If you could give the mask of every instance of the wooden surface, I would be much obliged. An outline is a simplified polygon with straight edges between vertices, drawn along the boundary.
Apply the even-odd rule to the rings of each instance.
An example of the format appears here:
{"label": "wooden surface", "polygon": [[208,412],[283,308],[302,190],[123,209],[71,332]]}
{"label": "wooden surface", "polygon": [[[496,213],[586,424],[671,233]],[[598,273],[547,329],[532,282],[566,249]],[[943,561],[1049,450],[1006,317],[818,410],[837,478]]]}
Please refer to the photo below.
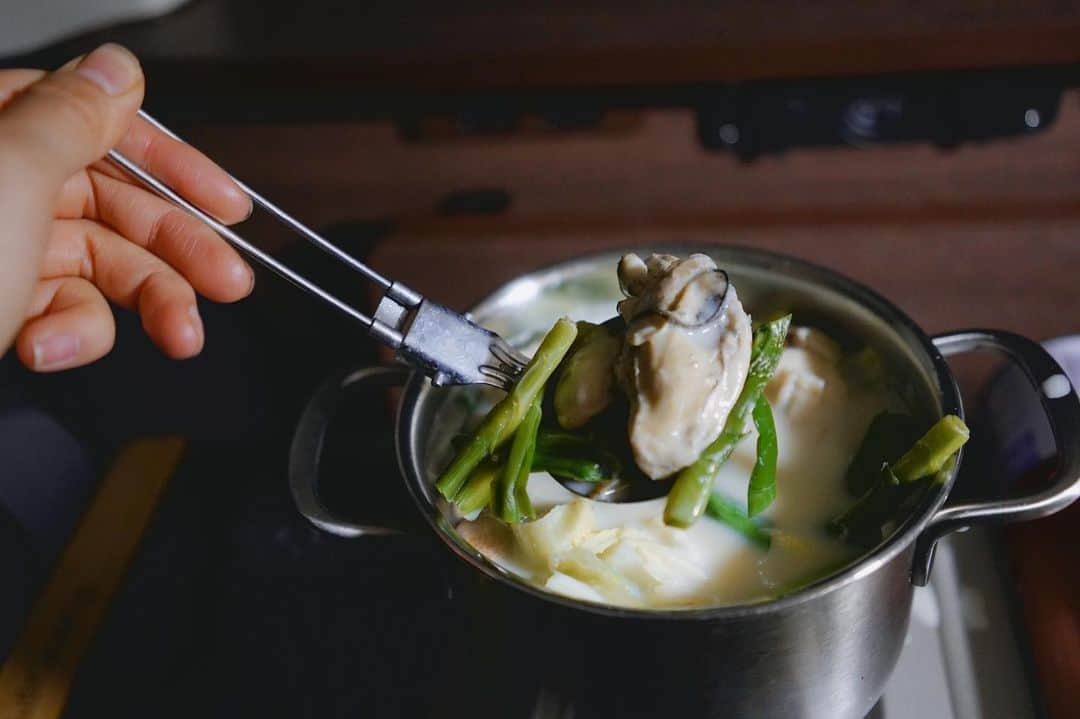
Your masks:
{"label": "wooden surface", "polygon": [[376,247],[371,262],[389,276],[456,307],[466,308],[500,284],[525,271],[585,252],[628,246],[651,247],[713,241],[731,242],[798,256],[826,266],[861,281],[885,295],[932,333],[977,325],[1018,331],[1040,339],[1080,331],[1080,289],[1080,221],[1014,222],[1005,227],[995,224],[932,224],[909,227],[852,226],[808,228],[642,228],[637,230],[516,234],[510,239],[496,235],[433,235],[395,238]]}
{"label": "wooden surface", "polygon": [[[1023,331],[1039,338],[1080,331],[1076,279],[1080,274],[1080,95],[1069,93],[1056,124],[1038,135],[944,152],[920,144],[871,149],[800,150],[745,166],[729,155],[706,152],[696,144],[691,114],[675,110],[643,112],[617,132],[428,143],[404,143],[387,124],[342,124],[193,129],[186,135],[231,170],[317,227],[352,220],[385,221],[392,230],[370,258],[376,268],[463,308],[513,275],[551,261],[601,247],[704,241],[756,245],[801,256],[838,269],[882,291],[931,331],[982,324]],[[504,189],[511,201],[505,213],[443,218],[437,210],[447,195],[479,188]],[[251,237],[271,247],[288,236],[255,226]],[[443,280],[468,276],[469,282]]]}
{"label": "wooden surface", "polygon": [[[920,143],[856,150],[849,148],[797,150],[744,165],[728,153],[708,153],[697,143],[692,112],[679,110],[641,111],[605,132],[571,132],[555,135],[490,137],[431,143],[403,141],[388,123],[338,123],[177,129],[226,167],[271,198],[277,198],[313,225],[357,219],[385,219],[408,231],[447,231],[450,235],[594,229],[631,228],[643,225],[730,227],[818,227],[824,224],[903,225],[934,223],[1006,223],[1022,219],[1080,219],[1080,93],[1066,93],[1057,122],[1042,133],[945,152]],[[438,206],[449,194],[484,188],[505,190],[510,207],[498,216],[439,218]]]}
{"label": "wooden surface", "polygon": [[[674,110],[643,111],[616,132],[529,137],[482,138],[434,143],[405,143],[388,124],[370,123],[191,128],[183,134],[229,169],[315,227],[356,220],[385,222],[390,232],[369,257],[376,268],[462,309],[514,275],[552,261],[600,248],[704,241],[754,245],[807,258],[843,272],[883,292],[931,332],[981,324],[1021,331],[1039,339],[1080,331],[1080,93],[1066,93],[1058,122],[1041,134],[943,152],[920,144],[866,149],[798,150],[746,166],[727,154],[706,152],[696,143],[690,113]],[[492,215],[441,216],[437,208],[450,195],[479,188],[502,189],[510,199],[506,211]],[[241,228],[263,246],[277,247],[293,238],[265,224]]]}
{"label": "wooden surface", "polygon": [[661,0],[557,0],[437,2],[426,0],[387,2],[197,0],[168,17],[102,33],[67,45],[78,50],[105,37],[129,44],[171,82],[223,88],[234,81],[277,88],[310,86],[313,74],[325,85],[361,89],[422,90],[661,85],[921,70],[1076,63],[1080,58],[1080,5],[1052,0],[859,1],[741,0],[722,3],[699,1],[674,4]]}
{"label": "wooden surface", "polygon": [[[1077,529],[1080,525],[1080,504],[1075,504],[1059,514],[1033,522],[1013,525],[1006,531],[1010,544],[1012,564],[1026,625],[1030,633],[1037,675],[1043,687],[1049,716],[1058,719],[1073,717],[1080,702],[1080,614],[1080,574],[1077,570],[1080,553],[1077,544]],[[1034,487],[1044,486],[1045,472],[1035,471],[1032,478]]]}

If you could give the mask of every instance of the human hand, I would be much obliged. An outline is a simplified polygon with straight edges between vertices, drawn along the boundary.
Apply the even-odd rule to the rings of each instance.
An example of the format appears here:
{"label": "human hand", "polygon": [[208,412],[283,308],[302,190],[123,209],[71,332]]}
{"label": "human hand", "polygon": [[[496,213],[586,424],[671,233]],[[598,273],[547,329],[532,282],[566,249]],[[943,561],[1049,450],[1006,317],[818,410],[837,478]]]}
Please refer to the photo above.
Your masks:
{"label": "human hand", "polygon": [[92,362],[110,351],[115,338],[115,323],[107,300],[139,313],[144,330],[166,355],[181,360],[199,353],[205,340],[195,301],[195,291],[217,302],[232,302],[247,296],[253,287],[254,273],[229,245],[208,227],[149,191],[102,158],[113,146],[219,220],[232,225],[251,214],[251,202],[222,169],[196,150],[161,133],[136,117],[144,92],[144,80],[137,59],[123,48],[108,44],[52,73],[34,70],[0,70],[0,353],[15,339],[16,352],[25,366],[38,371],[60,370]]}

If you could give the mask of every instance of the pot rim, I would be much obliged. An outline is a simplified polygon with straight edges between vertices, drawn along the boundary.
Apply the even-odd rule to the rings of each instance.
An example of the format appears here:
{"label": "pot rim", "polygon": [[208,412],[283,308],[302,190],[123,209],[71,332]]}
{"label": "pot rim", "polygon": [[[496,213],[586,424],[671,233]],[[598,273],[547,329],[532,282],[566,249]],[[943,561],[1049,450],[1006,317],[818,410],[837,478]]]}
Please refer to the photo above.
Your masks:
{"label": "pot rim", "polygon": [[[642,620],[707,620],[730,619],[785,611],[854,583],[871,574],[909,548],[949,496],[963,458],[960,450],[950,474],[930,500],[924,500],[921,512],[911,515],[888,539],[835,573],[826,575],[776,599],[712,607],[677,609],[643,609],[614,606],[573,599],[543,590],[499,567],[477,550],[469,552],[440,527],[441,511],[421,492],[421,472],[410,440],[419,417],[416,408],[423,394],[432,388],[424,374],[415,371],[408,381],[399,404],[396,431],[398,461],[410,495],[434,533],[459,558],[489,578],[547,602],[567,608],[612,618]],[[606,257],[616,260],[626,252],[668,252],[675,255],[691,252],[721,252],[732,254],[751,265],[776,270],[797,270],[796,274],[856,300],[879,317],[908,332],[915,341],[913,348],[929,359],[938,387],[936,394],[940,402],[942,415],[953,414],[965,418],[960,392],[946,360],[922,328],[885,297],[865,285],[831,269],[800,258],[743,245],[720,243],[704,243],[689,245],[663,244],[653,246],[620,248],[597,251],[542,265],[501,285],[469,310],[477,314],[514,291],[516,287],[539,276],[572,276]]]}

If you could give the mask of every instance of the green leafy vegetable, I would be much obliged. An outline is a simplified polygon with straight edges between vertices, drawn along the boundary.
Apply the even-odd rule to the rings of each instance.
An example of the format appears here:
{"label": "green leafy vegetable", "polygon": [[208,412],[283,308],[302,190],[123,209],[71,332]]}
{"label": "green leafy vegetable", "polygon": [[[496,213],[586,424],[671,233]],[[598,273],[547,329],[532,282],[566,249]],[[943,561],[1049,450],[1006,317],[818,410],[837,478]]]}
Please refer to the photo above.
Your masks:
{"label": "green leafy vegetable", "polygon": [[610,471],[600,464],[589,460],[570,457],[563,457],[546,455],[538,452],[535,457],[532,469],[536,472],[546,472],[556,477],[575,481],[592,483],[607,480],[612,478]]}
{"label": "green leafy vegetable", "polygon": [[829,532],[859,546],[873,547],[883,539],[883,528],[888,522],[901,520],[913,511],[928,488],[941,481],[951,469],[954,456],[970,435],[969,430],[959,417],[948,415],[939,420],[905,453],[895,463],[882,466],[875,483],[849,508],[828,523]]}
{"label": "green leafy vegetable", "polygon": [[883,466],[897,460],[915,443],[919,436],[919,427],[914,418],[909,415],[885,411],[878,414],[871,423],[847,471],[845,478],[845,486],[852,495],[859,497],[874,485]]}
{"label": "green leafy vegetable", "polygon": [[860,496],[858,500],[842,513],[830,521],[827,528],[830,534],[844,539],[850,543],[867,547],[876,545],[881,539],[881,528],[895,513],[903,489],[892,470],[886,465],[879,470],[878,478],[874,485]]}
{"label": "green leafy vegetable", "polygon": [[717,492],[713,492],[709,497],[705,511],[708,516],[725,524],[759,547],[767,550],[771,544],[771,536],[769,532],[748,516],[740,507]]}

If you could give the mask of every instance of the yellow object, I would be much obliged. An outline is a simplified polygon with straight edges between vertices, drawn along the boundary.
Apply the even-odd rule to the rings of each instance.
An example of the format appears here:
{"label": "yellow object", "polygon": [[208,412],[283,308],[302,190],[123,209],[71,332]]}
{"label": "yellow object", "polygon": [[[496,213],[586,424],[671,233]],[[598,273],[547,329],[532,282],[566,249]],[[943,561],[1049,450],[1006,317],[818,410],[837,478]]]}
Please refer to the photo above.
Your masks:
{"label": "yellow object", "polygon": [[91,640],[112,597],[123,576],[164,489],[180,461],[185,443],[179,437],[138,440],[122,448],[61,556],[48,583],[38,599],[17,642],[0,671],[0,719],[56,719],[64,709],[75,670]]}

